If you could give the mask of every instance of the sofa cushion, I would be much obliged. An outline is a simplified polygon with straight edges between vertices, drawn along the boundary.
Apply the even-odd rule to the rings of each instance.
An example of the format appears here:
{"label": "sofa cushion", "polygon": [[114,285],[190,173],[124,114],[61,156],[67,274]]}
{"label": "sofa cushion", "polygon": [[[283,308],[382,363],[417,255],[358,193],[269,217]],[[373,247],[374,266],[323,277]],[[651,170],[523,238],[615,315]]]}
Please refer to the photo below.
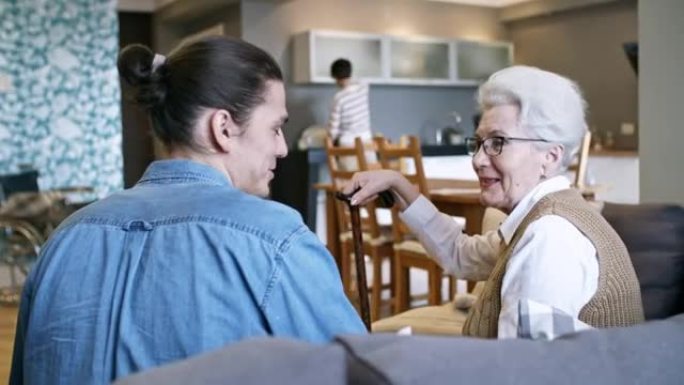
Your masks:
{"label": "sofa cushion", "polygon": [[605,203],[602,214],[623,240],[630,254],[640,284],[645,315],[646,319],[657,319],[684,312],[684,207],[674,205],[648,204],[630,205]]}
{"label": "sofa cushion", "polygon": [[273,384],[296,384],[309,385],[326,384],[346,384],[346,373],[348,369],[347,354],[340,345],[330,344],[321,346],[293,340],[259,337],[230,345],[226,348],[148,370],[116,381],[114,385],[216,385],[231,384],[250,385]]}
{"label": "sofa cushion", "polygon": [[489,340],[460,337],[399,336],[386,334],[340,337],[333,344],[319,345],[280,339],[252,339],[231,345],[221,350],[155,369],[117,381],[115,385],[150,385],[295,384],[431,384],[452,383],[461,385],[474,384],[527,384],[531,383],[554,384],[681,384],[681,362],[684,355],[684,314],[665,320],[653,321],[633,327],[591,330],[565,336],[553,341],[507,340]]}
{"label": "sofa cushion", "polygon": [[366,378],[372,371],[374,378],[384,379],[378,383],[405,384],[433,384],[452,383],[461,385],[474,384],[527,384],[531,383],[552,384],[678,384],[682,382],[681,364],[684,353],[684,314],[664,320],[653,321],[630,327],[589,330],[561,337],[552,341],[537,341],[513,339],[505,340],[489,340],[462,337],[404,336],[381,334],[341,337],[337,341],[344,345],[353,359],[363,362],[349,369],[348,374],[349,383],[369,383]]}

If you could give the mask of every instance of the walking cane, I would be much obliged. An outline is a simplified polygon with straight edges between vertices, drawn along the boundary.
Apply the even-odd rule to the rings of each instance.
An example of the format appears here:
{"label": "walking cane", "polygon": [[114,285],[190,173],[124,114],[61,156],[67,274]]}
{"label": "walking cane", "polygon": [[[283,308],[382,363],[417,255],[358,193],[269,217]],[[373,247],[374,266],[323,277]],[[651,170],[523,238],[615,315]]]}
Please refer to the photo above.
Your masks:
{"label": "walking cane", "polygon": [[[346,203],[350,211],[353,237],[355,260],[355,264],[357,276],[357,288],[361,313],[361,317],[368,331],[371,331],[370,312],[367,281],[364,258],[362,232],[359,205],[351,205],[351,198],[358,189],[348,195],[341,192],[336,192],[336,198]],[[394,198],[389,191],[384,191],[379,194],[378,201],[378,206],[388,208],[393,206],[394,202]],[[374,279],[379,279],[379,277],[374,277]]]}

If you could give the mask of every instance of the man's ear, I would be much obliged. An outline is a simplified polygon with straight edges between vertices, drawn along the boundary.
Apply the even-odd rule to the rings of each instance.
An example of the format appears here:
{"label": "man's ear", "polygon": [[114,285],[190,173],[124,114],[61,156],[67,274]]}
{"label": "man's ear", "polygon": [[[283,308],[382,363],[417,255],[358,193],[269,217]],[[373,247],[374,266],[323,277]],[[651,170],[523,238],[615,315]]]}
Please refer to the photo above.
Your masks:
{"label": "man's ear", "polygon": [[238,127],[234,122],[230,113],[226,110],[222,109],[217,109],[212,115],[210,119],[210,132],[212,141],[215,145],[218,152],[229,152],[231,143],[232,143],[231,138],[237,135],[238,131]]}

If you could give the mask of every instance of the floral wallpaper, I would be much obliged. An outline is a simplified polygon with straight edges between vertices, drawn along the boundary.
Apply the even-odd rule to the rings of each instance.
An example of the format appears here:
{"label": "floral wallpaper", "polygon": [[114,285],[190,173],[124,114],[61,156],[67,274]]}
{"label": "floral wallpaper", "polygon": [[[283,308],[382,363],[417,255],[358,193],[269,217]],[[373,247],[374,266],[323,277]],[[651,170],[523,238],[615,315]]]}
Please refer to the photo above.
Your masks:
{"label": "floral wallpaper", "polygon": [[32,167],[40,172],[39,182],[41,189],[62,187],[91,186],[100,197],[123,187],[121,142],[120,95],[116,63],[118,51],[118,23],[115,0],[0,0],[0,138],[0,174],[14,173],[25,167]]}

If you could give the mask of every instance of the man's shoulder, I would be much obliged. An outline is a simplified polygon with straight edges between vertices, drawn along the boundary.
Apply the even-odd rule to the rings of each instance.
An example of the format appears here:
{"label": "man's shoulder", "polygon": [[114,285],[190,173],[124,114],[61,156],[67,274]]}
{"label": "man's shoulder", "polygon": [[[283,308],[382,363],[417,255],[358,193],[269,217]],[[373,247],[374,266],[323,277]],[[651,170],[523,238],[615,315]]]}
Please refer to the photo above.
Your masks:
{"label": "man's shoulder", "polygon": [[249,223],[269,231],[275,232],[279,230],[289,232],[294,231],[304,225],[301,214],[294,209],[284,204],[268,199],[258,197],[247,194],[242,194],[239,199],[225,205],[221,214],[228,218],[234,219],[238,218],[242,221]]}
{"label": "man's shoulder", "polygon": [[230,187],[218,186],[207,186],[201,189],[178,189],[170,188],[157,190],[152,195],[132,189],[116,193],[77,212],[63,223],[63,227],[79,223],[88,223],[119,226],[134,221],[142,221],[154,224],[167,223],[208,222],[235,228],[244,227],[274,234],[283,233],[291,233],[304,225],[301,215],[295,210],[281,203],[251,195]]}

